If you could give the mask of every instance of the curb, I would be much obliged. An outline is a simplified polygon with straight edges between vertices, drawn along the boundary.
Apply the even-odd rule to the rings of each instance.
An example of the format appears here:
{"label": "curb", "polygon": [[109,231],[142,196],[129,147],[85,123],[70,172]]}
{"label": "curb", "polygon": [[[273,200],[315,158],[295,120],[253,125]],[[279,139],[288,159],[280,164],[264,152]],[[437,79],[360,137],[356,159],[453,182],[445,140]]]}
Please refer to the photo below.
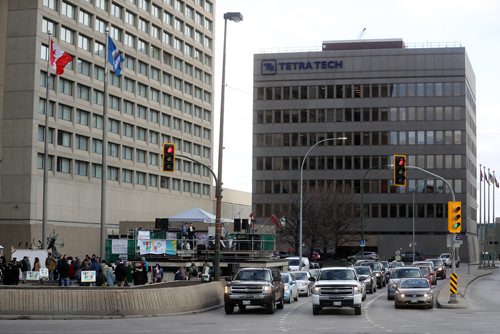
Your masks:
{"label": "curb", "polygon": [[466,298],[466,292],[468,287],[470,283],[481,277],[492,274],[499,267],[491,267],[482,269],[478,269],[470,274],[466,274],[459,276],[459,286],[456,297],[456,303],[449,303],[450,298],[449,289],[449,279],[445,280],[448,284],[443,285],[440,289],[437,296],[436,303],[438,308],[449,309],[465,309],[469,307]]}

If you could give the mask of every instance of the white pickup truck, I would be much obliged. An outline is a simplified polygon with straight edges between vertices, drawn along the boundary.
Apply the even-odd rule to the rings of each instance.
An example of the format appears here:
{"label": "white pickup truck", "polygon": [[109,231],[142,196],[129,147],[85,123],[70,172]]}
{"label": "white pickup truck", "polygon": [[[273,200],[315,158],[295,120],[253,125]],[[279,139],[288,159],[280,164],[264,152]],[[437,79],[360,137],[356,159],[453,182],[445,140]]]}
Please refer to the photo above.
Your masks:
{"label": "white pickup truck", "polygon": [[309,279],[314,282],[312,289],[313,314],[318,315],[321,309],[328,307],[336,308],[347,307],[354,308],[356,316],[361,314],[362,292],[363,288],[356,272],[352,267],[328,267],[321,269],[317,276]]}

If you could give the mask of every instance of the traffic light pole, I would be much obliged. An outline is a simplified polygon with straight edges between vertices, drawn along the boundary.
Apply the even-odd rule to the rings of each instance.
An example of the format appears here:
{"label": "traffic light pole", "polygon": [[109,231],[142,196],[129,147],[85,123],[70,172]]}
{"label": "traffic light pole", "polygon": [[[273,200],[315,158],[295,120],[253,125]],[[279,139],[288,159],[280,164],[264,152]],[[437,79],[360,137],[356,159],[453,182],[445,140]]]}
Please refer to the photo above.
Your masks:
{"label": "traffic light pole", "polygon": [[[408,166],[407,164],[406,168],[411,169],[416,169],[435,177],[441,180],[447,184],[451,192],[452,196],[452,201],[455,202],[456,200],[454,191],[451,185],[447,180],[440,176],[424,169],[416,166]],[[452,235],[452,244],[451,242],[453,256],[452,257],[452,274],[456,275],[456,255],[455,238],[456,234],[454,232]],[[454,295],[450,294],[450,298],[449,303],[456,303],[456,295]]]}

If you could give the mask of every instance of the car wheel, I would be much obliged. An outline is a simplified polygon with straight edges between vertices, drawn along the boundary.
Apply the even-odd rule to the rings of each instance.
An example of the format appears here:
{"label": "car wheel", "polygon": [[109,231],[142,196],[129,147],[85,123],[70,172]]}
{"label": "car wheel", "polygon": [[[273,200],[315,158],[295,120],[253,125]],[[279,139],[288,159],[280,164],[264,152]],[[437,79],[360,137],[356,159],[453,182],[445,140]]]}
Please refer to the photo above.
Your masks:
{"label": "car wheel", "polygon": [[375,284],[373,285],[372,286],[374,294],[377,290],[376,284]]}
{"label": "car wheel", "polygon": [[400,308],[400,305],[396,303],[394,305],[396,309]]}
{"label": "car wheel", "polygon": [[283,309],[284,307],[284,300],[283,296],[282,296],[277,306],[278,309]]}
{"label": "car wheel", "polygon": [[225,304],[224,307],[226,315],[227,314],[233,314],[234,308],[234,306],[229,304]]}
{"label": "car wheel", "polygon": [[244,312],[246,309],[246,305],[239,305],[238,308],[240,312]]}
{"label": "car wheel", "polygon": [[362,314],[361,305],[357,307],[355,307],[355,315],[360,315]]}
{"label": "car wheel", "polygon": [[366,295],[365,293],[362,297],[362,301],[365,301],[366,299]]}
{"label": "car wheel", "polygon": [[313,304],[313,315],[319,315],[321,308],[317,306],[314,306]]}
{"label": "car wheel", "polygon": [[275,302],[273,299],[268,305],[267,303],[266,310],[268,314],[274,314],[275,310]]}
{"label": "car wheel", "polygon": [[394,297],[392,297],[388,295],[387,298],[387,300],[394,300]]}

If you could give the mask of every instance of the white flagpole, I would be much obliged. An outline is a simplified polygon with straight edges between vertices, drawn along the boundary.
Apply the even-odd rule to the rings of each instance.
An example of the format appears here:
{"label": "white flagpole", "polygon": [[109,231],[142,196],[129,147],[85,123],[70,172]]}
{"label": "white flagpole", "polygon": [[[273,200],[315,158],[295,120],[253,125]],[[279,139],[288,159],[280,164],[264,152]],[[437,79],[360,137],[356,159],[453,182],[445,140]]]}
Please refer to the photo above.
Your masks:
{"label": "white flagpole", "polygon": [[[497,241],[497,237],[496,239],[497,234],[496,231],[497,231],[496,227],[495,208],[495,197],[496,179],[495,172],[493,171],[493,187],[492,210],[492,215],[493,219],[492,224],[493,230],[494,228],[495,236],[494,241]],[[492,252],[492,261],[493,261],[492,265],[496,264],[495,263],[496,253],[496,247],[493,243],[492,247],[493,251]]]}
{"label": "white flagpole", "polygon": [[480,246],[480,268],[483,267],[483,263],[484,243],[484,221],[482,221],[482,185],[483,181],[482,172],[482,166],[480,163],[480,173],[479,194],[479,225],[478,225],[480,229],[479,228],[480,235],[479,233],[480,240],[479,238]]}
{"label": "white flagpole", "polygon": [[109,25],[106,28],[105,40],[106,39],[105,45],[104,56],[104,92],[103,103],[103,123],[102,150],[102,160],[101,183],[101,213],[100,236],[100,251],[101,259],[105,259],[106,255],[105,253],[106,233],[106,190],[107,168],[107,108],[108,92],[107,94],[108,82],[108,74],[107,65],[108,61],[107,59],[108,47]]}
{"label": "white flagpole", "polygon": [[[491,219],[490,203],[491,199],[490,188],[491,185],[490,174],[491,176],[489,167],[488,170],[488,198],[487,205],[488,203],[487,214],[488,232],[487,236],[488,244],[489,245],[491,240],[490,239],[490,231],[489,231],[491,227],[490,225]],[[491,251],[491,246],[487,246],[488,250],[488,266],[490,265]]]}
{"label": "white flagpole", "polygon": [[44,168],[43,173],[43,184],[42,225],[42,249],[46,249],[47,243],[47,211],[48,189],[48,137],[49,133],[48,128],[49,101],[49,91],[50,69],[50,61],[51,35],[52,35],[50,30],[48,33],[49,40],[48,49],[47,71],[46,76],[46,88],[45,111],[44,141],[44,155],[43,164]]}

